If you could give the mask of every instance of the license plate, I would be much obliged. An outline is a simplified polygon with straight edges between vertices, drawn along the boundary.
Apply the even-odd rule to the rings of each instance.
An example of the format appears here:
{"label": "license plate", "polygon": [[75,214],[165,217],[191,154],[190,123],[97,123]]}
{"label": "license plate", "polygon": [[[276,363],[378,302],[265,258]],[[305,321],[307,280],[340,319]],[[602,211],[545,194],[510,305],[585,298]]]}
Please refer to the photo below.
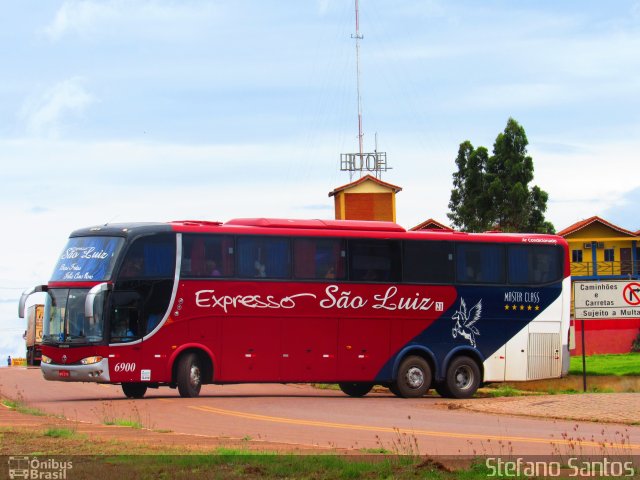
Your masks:
{"label": "license plate", "polygon": [[60,370],[59,373],[59,377],[66,378],[70,377],[70,372],[66,370]]}

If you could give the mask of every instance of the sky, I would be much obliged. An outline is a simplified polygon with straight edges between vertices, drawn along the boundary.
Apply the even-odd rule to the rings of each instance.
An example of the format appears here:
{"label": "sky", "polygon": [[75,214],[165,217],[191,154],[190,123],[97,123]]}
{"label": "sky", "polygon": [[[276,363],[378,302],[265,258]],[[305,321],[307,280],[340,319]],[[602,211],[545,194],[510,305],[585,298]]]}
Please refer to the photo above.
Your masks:
{"label": "sky", "polygon": [[[1,166],[0,212],[4,220],[0,266],[0,358],[23,355],[25,322],[17,317],[17,302],[23,289],[46,282],[72,229],[111,222],[199,219],[224,221],[240,217],[333,218],[331,190],[349,182],[348,174],[340,171],[340,154],[358,151],[354,1],[350,0],[181,0],[0,0],[0,66],[0,162]],[[431,217],[448,224],[446,216],[458,146],[464,141],[490,149],[511,116],[525,128],[535,168],[534,183],[549,193],[547,217],[558,230],[597,214],[626,229],[639,230],[640,166],[640,0],[495,1],[449,0],[360,0],[360,83],[365,151],[386,151],[390,170],[381,178],[404,189],[397,196],[397,222],[408,229]]]}

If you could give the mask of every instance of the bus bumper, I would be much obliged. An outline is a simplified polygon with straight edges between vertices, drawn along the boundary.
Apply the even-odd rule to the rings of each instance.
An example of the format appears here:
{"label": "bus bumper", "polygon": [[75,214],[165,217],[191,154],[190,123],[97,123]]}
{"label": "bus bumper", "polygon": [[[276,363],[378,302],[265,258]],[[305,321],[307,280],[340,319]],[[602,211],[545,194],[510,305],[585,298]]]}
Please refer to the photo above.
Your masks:
{"label": "bus bumper", "polygon": [[84,365],[66,365],[47,363],[41,363],[40,367],[44,378],[51,381],[89,382],[106,383],[110,383],[108,358],[104,358],[99,362],[94,364]]}

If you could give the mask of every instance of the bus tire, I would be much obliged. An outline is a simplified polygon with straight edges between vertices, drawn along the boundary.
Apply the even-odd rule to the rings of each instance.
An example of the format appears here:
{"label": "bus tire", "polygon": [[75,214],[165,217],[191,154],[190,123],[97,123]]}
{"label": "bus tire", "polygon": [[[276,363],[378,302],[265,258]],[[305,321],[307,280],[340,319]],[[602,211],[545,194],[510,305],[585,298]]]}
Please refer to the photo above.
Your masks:
{"label": "bus tire", "polygon": [[390,392],[396,396],[401,397],[400,392],[399,392],[395,383],[390,383],[392,384],[387,385],[387,389],[388,388]]}
{"label": "bus tire", "polygon": [[398,370],[395,388],[398,396],[405,398],[418,398],[424,396],[430,387],[432,379],[432,374],[431,369],[427,361],[423,358],[419,356],[409,356],[402,361]]}
{"label": "bus tire", "polygon": [[470,398],[475,394],[481,382],[481,374],[479,366],[475,360],[466,356],[459,356],[451,361],[447,369],[445,380],[445,386],[451,398]]}
{"label": "bus tire", "polygon": [[369,393],[373,387],[373,383],[353,382],[347,383],[339,383],[338,385],[341,391],[347,395],[353,397],[362,397]]}
{"label": "bus tire", "polygon": [[202,383],[202,370],[201,363],[196,353],[191,352],[184,355],[180,358],[177,368],[177,386],[181,397],[188,398],[196,397],[199,395]]}
{"label": "bus tire", "polygon": [[121,386],[124,393],[127,398],[134,398],[136,399],[143,398],[147,390],[147,385],[140,383],[122,383]]}

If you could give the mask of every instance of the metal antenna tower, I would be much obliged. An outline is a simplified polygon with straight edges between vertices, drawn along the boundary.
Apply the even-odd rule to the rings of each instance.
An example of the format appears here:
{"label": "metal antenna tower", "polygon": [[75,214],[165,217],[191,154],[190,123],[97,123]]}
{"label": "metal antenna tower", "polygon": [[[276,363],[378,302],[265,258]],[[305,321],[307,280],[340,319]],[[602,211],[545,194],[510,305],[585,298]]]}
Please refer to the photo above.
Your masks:
{"label": "metal antenna tower", "polygon": [[356,31],[352,38],[355,38],[356,44],[356,66],[357,94],[358,116],[358,131],[359,153],[362,157],[363,151],[362,115],[362,102],[360,90],[360,41],[364,37],[360,34],[359,27],[359,1],[355,0],[355,25]]}
{"label": "metal antenna tower", "polygon": [[358,142],[359,148],[358,153],[351,153],[341,154],[341,171],[349,171],[350,181],[352,181],[355,172],[359,172],[361,177],[364,171],[374,174],[376,178],[380,179],[383,171],[390,169],[387,164],[386,152],[377,152],[377,133],[376,136],[376,150],[372,153],[365,153],[363,146],[362,115],[362,101],[360,89],[360,79],[361,75],[360,62],[360,42],[363,38],[360,32],[359,25],[359,0],[355,0],[355,24],[356,32],[350,36],[356,40],[356,68],[358,120]]}

